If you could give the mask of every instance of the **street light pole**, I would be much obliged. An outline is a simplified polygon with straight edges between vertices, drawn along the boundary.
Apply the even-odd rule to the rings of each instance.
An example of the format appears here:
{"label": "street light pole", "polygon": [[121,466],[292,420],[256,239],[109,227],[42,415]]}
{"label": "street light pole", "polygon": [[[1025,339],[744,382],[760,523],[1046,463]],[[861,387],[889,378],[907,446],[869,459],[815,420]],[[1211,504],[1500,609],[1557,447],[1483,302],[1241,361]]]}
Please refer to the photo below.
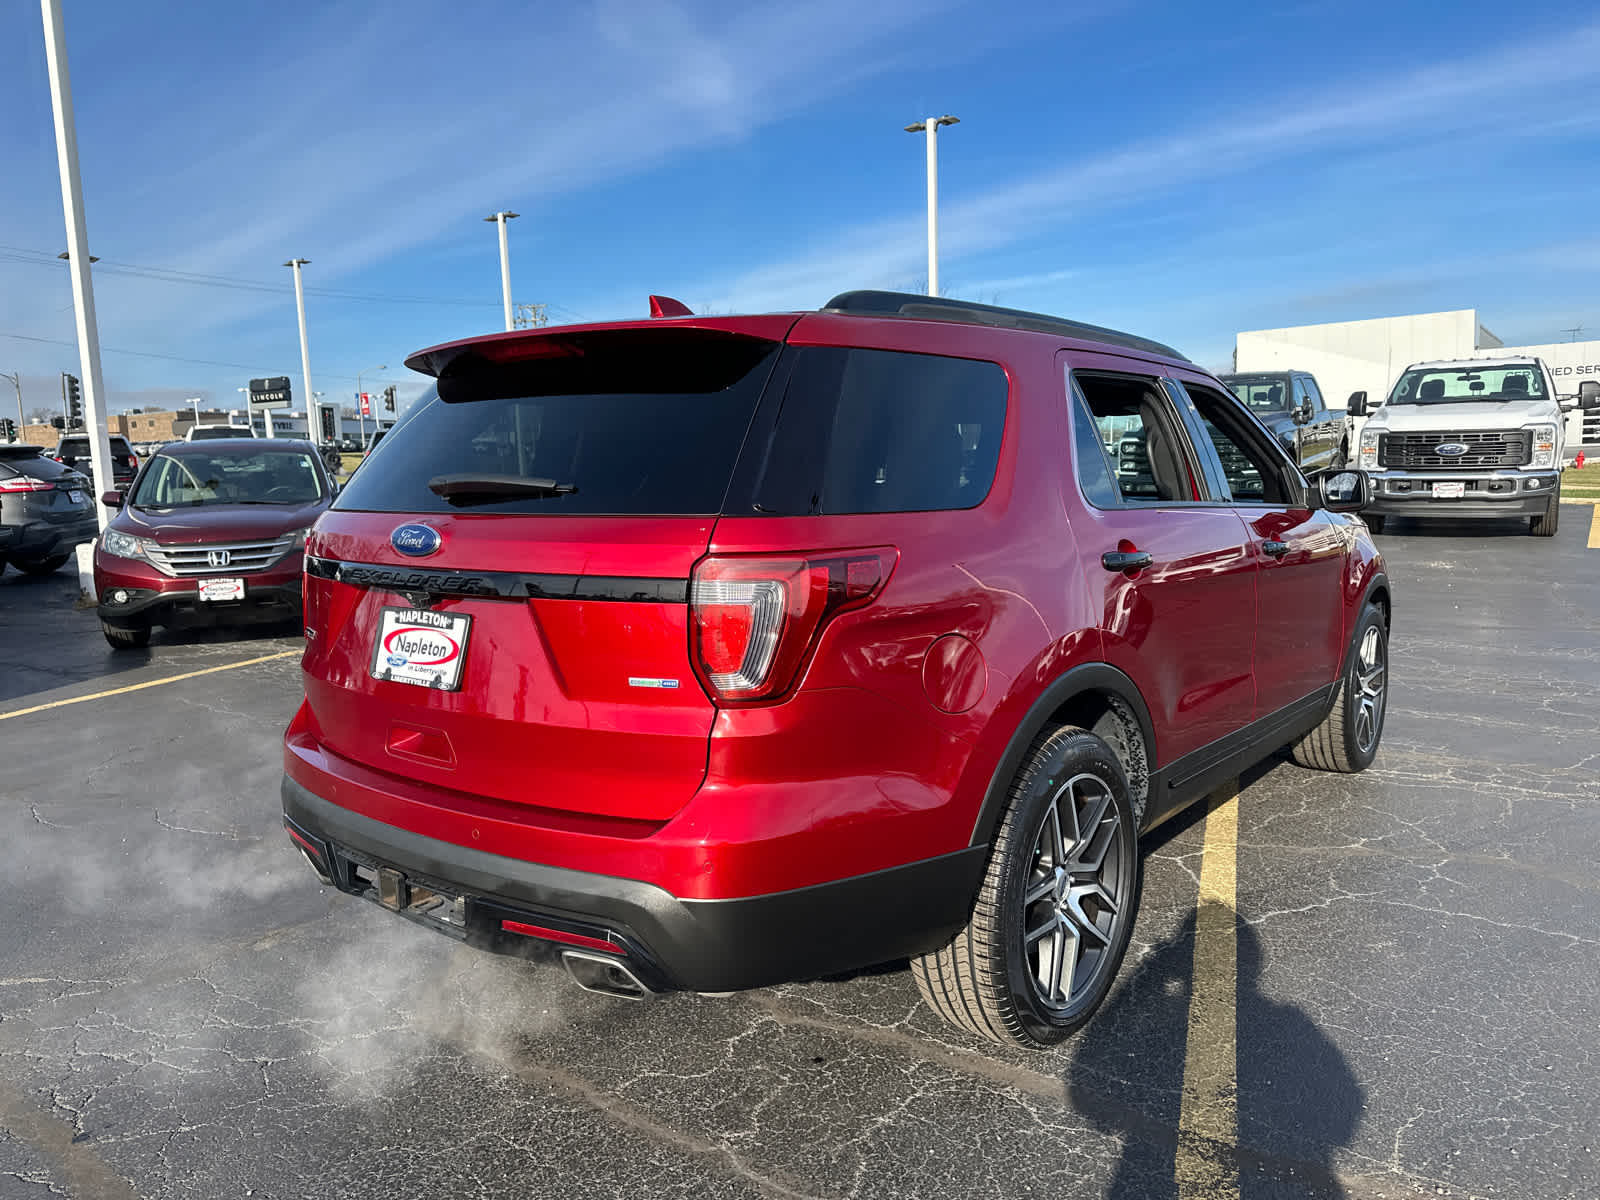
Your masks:
{"label": "street light pole", "polygon": [[510,280],[507,229],[506,221],[516,218],[521,214],[507,211],[501,211],[484,218],[485,222],[494,222],[498,224],[499,243],[505,329],[510,332],[514,327]]}
{"label": "street light pole", "polygon": [[362,387],[361,382],[362,375],[368,370],[376,372],[388,369],[386,365],[380,365],[372,368],[368,368],[358,371],[357,380],[358,384],[357,391],[357,401],[360,438],[364,446],[366,437],[364,425],[365,415],[361,410]]}
{"label": "street light pole", "polygon": [[[297,308],[304,390],[309,399],[313,396],[309,366],[309,358],[302,276],[302,267],[311,261],[303,258],[294,258],[282,264],[293,269]],[[320,444],[320,420],[317,427],[310,430],[314,444]],[[311,416],[320,417],[319,413],[312,412]],[[315,408],[314,401],[311,407]]]}
{"label": "street light pole", "polygon": [[[41,0],[48,75],[51,91],[61,187],[68,246],[85,415],[96,494],[100,496],[114,487],[109,441],[103,407],[105,402],[97,324],[90,272],[91,265],[76,141],[75,122],[60,0]],[[100,529],[104,530],[112,514],[106,506],[96,503],[95,508]]]}
{"label": "street light pole", "polygon": [[926,138],[927,221],[928,267],[927,294],[931,297],[939,296],[938,267],[937,181],[937,130],[939,126],[959,123],[959,118],[947,114],[940,117],[930,117],[921,122],[907,125],[905,131],[913,133],[924,133]]}

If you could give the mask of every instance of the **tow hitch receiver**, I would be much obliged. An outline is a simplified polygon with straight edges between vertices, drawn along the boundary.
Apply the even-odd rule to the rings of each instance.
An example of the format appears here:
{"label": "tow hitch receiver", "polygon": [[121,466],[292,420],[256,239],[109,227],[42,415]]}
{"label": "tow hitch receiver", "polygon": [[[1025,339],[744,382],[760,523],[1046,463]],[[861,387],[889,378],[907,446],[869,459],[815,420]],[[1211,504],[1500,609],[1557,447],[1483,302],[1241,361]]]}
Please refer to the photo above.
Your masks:
{"label": "tow hitch receiver", "polygon": [[404,876],[398,871],[388,867],[380,867],[377,871],[378,897],[380,903],[391,911],[398,912],[407,907],[410,901],[410,889]]}

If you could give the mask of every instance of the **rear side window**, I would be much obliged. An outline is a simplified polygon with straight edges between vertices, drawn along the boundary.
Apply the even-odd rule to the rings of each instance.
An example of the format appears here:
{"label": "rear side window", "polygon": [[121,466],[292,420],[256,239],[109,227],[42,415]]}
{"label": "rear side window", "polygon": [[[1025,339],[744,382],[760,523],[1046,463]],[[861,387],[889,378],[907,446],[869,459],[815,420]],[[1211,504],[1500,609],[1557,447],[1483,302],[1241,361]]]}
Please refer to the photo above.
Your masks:
{"label": "rear side window", "polygon": [[877,513],[969,509],[981,503],[993,482],[1005,420],[1008,382],[1004,369],[992,362],[858,348],[791,347],[792,371],[755,492],[755,507],[760,512],[783,515]]}
{"label": "rear side window", "polygon": [[[476,359],[452,364],[431,394],[385,436],[382,455],[354,475],[335,505],[342,510],[420,513],[460,511],[549,515],[707,515],[719,513],[745,434],[780,347],[777,343],[715,331],[675,330],[616,330],[553,337],[528,346],[536,358],[503,364]],[[430,490],[429,483],[441,476],[546,480],[576,490],[545,495],[458,494],[452,502]]]}

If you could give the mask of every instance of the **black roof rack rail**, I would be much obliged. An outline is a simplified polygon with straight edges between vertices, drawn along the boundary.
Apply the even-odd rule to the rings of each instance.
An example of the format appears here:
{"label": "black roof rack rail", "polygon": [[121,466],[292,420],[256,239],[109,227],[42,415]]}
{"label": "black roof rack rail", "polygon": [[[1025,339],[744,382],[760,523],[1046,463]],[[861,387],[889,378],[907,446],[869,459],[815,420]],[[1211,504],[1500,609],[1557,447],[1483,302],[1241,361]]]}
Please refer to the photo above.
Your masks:
{"label": "black roof rack rail", "polygon": [[821,311],[867,315],[884,315],[948,321],[1050,333],[1106,343],[1186,361],[1192,361],[1175,349],[1151,339],[1099,326],[1034,312],[981,304],[957,299],[877,290],[858,290],[838,294]]}

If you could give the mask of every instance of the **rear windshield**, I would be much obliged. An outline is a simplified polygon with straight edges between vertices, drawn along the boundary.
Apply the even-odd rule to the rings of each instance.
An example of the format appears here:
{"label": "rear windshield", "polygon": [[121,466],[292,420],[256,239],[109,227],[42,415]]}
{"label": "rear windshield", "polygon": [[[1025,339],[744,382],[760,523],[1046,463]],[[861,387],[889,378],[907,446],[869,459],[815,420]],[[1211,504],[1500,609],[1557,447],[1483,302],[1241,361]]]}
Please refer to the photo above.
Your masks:
{"label": "rear windshield", "polygon": [[219,439],[245,437],[251,437],[250,431],[242,427],[216,426],[198,427],[193,429],[189,436],[191,440]]}
{"label": "rear windshield", "polygon": [[[74,457],[89,457],[91,453],[88,439],[84,437],[62,439],[58,452],[61,456]],[[125,438],[119,435],[108,438],[110,453],[126,456],[131,450]]]}
{"label": "rear windshield", "polygon": [[967,509],[981,503],[993,481],[1005,419],[1008,383],[1004,368],[992,362],[882,350],[810,347],[789,350],[794,364],[770,449],[755,490],[757,511],[778,514],[850,514]]}
{"label": "rear windshield", "polygon": [[[353,476],[335,504],[341,510],[419,513],[462,511],[551,515],[707,515],[719,513],[737,457],[779,347],[774,343],[712,330],[607,330],[540,340],[547,357],[498,365],[480,360],[452,363],[437,387],[383,438],[384,453]],[[443,475],[482,480],[547,480],[571,491],[497,496],[492,489],[447,500],[428,486]]]}
{"label": "rear windshield", "polygon": [[69,474],[75,476],[80,474],[53,459],[41,456],[38,449],[24,450],[17,448],[8,449],[0,446],[0,479],[22,475],[43,480],[54,480]]}

